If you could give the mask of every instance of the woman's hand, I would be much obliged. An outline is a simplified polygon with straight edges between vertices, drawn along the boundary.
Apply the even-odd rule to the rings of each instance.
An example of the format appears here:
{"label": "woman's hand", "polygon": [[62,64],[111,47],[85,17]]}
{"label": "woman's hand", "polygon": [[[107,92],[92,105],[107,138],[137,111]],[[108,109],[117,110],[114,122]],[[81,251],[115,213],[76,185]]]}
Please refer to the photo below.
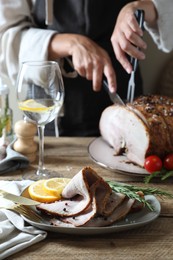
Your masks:
{"label": "woman's hand", "polygon": [[93,82],[93,90],[98,92],[101,88],[102,84],[103,74],[107,78],[108,84],[111,92],[116,92],[116,75],[109,56],[107,52],[93,41],[88,38],[84,36],[73,34],[55,34],[52,38],[50,42],[49,49],[49,59],[55,59],[63,57],[71,56],[74,67],[78,74]]}
{"label": "woman's hand", "polygon": [[112,45],[117,59],[128,73],[131,73],[132,67],[126,55],[127,54],[131,56],[140,60],[146,59],[145,58],[144,50],[148,47],[142,38],[143,32],[138,23],[134,15],[135,11],[138,9],[144,10],[145,16],[145,21],[154,26],[156,23],[157,17],[157,13],[153,3],[151,0],[145,0],[139,1],[132,2],[128,4],[120,11],[111,39]]}

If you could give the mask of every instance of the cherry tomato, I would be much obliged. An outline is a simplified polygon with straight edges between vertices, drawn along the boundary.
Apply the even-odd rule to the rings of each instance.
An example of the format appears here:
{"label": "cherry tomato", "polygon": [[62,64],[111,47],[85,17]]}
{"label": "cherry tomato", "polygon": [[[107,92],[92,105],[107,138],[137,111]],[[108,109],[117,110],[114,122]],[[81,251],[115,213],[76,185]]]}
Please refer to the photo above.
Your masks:
{"label": "cherry tomato", "polygon": [[168,154],[170,155],[167,155],[164,159],[163,164],[165,169],[166,168],[168,170],[173,170],[173,154]]}
{"label": "cherry tomato", "polygon": [[145,159],[144,166],[146,170],[150,173],[157,172],[155,171],[160,171],[162,169],[162,165],[163,165],[162,161],[159,157],[155,155],[150,155],[152,156],[149,156]]}

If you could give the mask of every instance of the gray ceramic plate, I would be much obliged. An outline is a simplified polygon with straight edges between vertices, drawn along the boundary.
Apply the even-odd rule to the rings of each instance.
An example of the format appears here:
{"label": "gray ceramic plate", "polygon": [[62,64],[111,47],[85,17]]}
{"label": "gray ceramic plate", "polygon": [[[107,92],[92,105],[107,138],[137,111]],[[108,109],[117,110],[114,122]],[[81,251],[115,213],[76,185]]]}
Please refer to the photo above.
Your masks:
{"label": "gray ceramic plate", "polygon": [[150,202],[150,203],[154,209],[154,211],[150,211],[147,207],[143,208],[140,212],[132,213],[128,214],[126,218],[118,222],[117,222],[113,225],[106,227],[75,227],[77,228],[69,227],[57,227],[50,225],[46,219],[41,222],[35,222],[30,220],[25,217],[23,217],[27,222],[36,227],[43,230],[48,231],[67,234],[84,235],[91,235],[102,234],[120,232],[126,230],[137,228],[145,225],[153,221],[159,216],[161,209],[159,201],[152,195],[148,195],[144,198]]}
{"label": "gray ceramic plate", "polygon": [[146,170],[141,167],[138,166],[129,161],[125,155],[119,156],[115,156],[114,154],[114,150],[108,143],[104,141],[102,137],[98,137],[91,142],[88,147],[88,152],[92,160],[94,161],[101,166],[102,166],[111,170],[114,171],[124,174],[140,176],[145,176],[149,174]]}

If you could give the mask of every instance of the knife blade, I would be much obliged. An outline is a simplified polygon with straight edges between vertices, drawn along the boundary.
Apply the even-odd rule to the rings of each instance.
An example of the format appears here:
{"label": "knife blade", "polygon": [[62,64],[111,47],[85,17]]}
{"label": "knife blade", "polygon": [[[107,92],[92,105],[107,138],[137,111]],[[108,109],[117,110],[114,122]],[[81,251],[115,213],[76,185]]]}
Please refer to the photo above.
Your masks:
{"label": "knife blade", "polygon": [[[131,57],[130,61],[132,65],[133,70],[132,70],[130,78],[128,83],[127,98],[127,102],[128,102],[132,103],[134,99],[135,89],[135,73],[137,66],[137,59],[133,57]],[[141,28],[143,29],[144,17],[144,11],[142,10],[138,10],[135,12],[135,16],[137,20],[140,27]]]}
{"label": "knife blade", "polygon": [[111,100],[114,104],[119,104],[125,106],[125,104],[118,94],[116,93],[111,93],[109,90],[108,84],[106,80],[103,80],[103,84],[104,88],[109,95],[109,96]]}
{"label": "knife blade", "polygon": [[2,197],[9,200],[14,202],[17,203],[24,205],[32,206],[40,204],[41,203],[34,200],[27,198],[26,198],[22,196],[15,195],[11,193],[7,192],[3,190],[0,190],[0,197]]}

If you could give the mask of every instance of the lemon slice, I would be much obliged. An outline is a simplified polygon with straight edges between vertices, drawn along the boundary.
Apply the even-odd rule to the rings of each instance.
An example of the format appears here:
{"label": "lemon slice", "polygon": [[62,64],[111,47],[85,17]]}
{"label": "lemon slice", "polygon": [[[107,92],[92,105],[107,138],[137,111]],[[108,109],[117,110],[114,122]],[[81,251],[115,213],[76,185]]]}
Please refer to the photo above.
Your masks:
{"label": "lemon slice", "polygon": [[46,180],[40,180],[38,181],[37,181],[31,184],[28,189],[29,194],[32,199],[40,202],[46,203],[53,202],[59,199],[59,197],[51,195],[50,193],[45,190],[43,185],[45,181]]}
{"label": "lemon slice", "polygon": [[47,179],[43,184],[45,191],[52,195],[52,196],[56,196],[60,199],[61,199],[61,195],[63,190],[67,184],[68,184],[71,179],[67,178],[50,178],[52,179]]}
{"label": "lemon slice", "polygon": [[19,109],[27,111],[36,112],[45,112],[51,109],[53,107],[48,107],[32,99],[30,99],[23,102],[20,102],[19,105]]}

